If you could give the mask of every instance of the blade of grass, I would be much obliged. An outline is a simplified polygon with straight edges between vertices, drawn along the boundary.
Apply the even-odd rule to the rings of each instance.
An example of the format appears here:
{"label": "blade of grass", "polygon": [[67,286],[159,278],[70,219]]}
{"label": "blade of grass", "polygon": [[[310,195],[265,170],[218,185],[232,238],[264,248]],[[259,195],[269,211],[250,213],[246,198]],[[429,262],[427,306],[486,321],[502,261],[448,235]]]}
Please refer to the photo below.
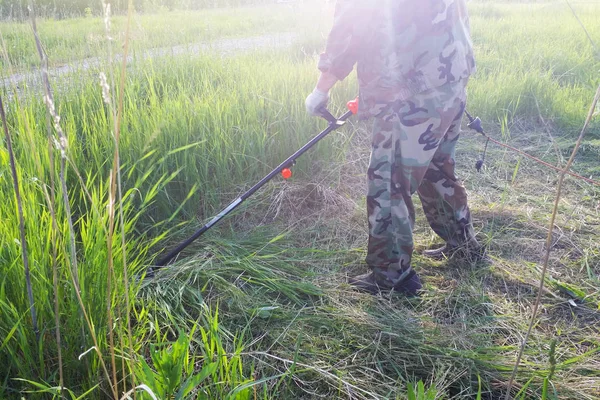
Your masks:
{"label": "blade of grass", "polygon": [[16,162],[12,147],[12,142],[7,123],[2,97],[0,95],[0,115],[2,122],[5,135],[6,144],[9,155],[10,164],[13,181],[14,192],[17,205],[19,221],[20,239],[21,252],[24,269],[27,291],[27,295],[29,300],[32,325],[38,343],[40,339],[38,326],[36,309],[33,294],[30,273],[25,226],[18,176],[16,166]]}

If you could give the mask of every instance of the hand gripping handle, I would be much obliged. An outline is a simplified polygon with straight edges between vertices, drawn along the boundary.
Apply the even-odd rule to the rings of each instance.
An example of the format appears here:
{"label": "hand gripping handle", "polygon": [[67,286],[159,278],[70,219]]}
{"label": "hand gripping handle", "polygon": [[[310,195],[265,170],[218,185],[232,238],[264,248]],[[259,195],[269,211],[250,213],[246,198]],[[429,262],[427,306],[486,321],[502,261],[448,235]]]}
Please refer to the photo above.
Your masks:
{"label": "hand gripping handle", "polygon": [[347,107],[349,111],[340,117],[338,118],[334,117],[324,106],[319,110],[320,116],[325,119],[331,124],[333,124],[347,120],[351,116],[357,114],[359,106],[359,101],[358,96],[357,98],[347,103]]}

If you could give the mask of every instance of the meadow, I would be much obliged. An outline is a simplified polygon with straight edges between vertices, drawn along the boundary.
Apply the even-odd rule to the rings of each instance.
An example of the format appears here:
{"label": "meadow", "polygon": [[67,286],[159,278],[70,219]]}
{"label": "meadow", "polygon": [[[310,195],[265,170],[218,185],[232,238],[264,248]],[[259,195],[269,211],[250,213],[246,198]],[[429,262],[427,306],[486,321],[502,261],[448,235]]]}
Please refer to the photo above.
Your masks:
{"label": "meadow", "polygon": [[[22,242],[7,141],[0,146],[0,359],[0,398],[224,398],[503,399],[537,296],[544,245],[557,184],[557,173],[513,152],[491,145],[482,172],[474,170],[485,140],[465,128],[457,154],[458,170],[468,190],[477,234],[489,247],[489,265],[462,265],[452,260],[432,261],[416,255],[415,267],[426,283],[422,297],[410,300],[397,295],[372,296],[353,291],[346,283],[347,276],[365,271],[366,236],[365,174],[369,155],[369,123],[353,120],[298,160],[291,181],[274,180],[229,218],[192,246],[171,267],[147,274],[152,261],[203,224],[326,126],[326,122],[306,115],[303,102],[317,79],[316,61],[331,23],[332,6],[318,1],[264,6],[135,14],[127,36],[125,16],[38,20],[40,37],[48,56],[55,109],[60,121],[50,119],[39,77],[40,62],[28,22],[0,21],[4,86],[0,89],[15,158],[26,237]],[[600,82],[600,4],[573,3],[579,21],[565,2],[540,3],[473,1],[469,3],[478,70],[469,85],[469,112],[480,116],[489,135],[560,167],[565,165]],[[596,399],[600,397],[600,187],[569,177],[559,206],[549,270],[539,312],[509,397],[521,399]],[[600,176],[600,124],[595,117],[572,169],[597,181]],[[330,111],[339,115],[357,90],[354,77],[333,89]],[[439,243],[419,213],[415,237],[419,251]],[[124,40],[130,44],[121,117],[116,122]],[[81,65],[85,59],[96,61],[74,72],[56,73],[64,65]],[[26,249],[30,279],[25,278],[22,254]],[[8,76],[23,78],[14,85]],[[66,135],[61,145],[58,128]]]}

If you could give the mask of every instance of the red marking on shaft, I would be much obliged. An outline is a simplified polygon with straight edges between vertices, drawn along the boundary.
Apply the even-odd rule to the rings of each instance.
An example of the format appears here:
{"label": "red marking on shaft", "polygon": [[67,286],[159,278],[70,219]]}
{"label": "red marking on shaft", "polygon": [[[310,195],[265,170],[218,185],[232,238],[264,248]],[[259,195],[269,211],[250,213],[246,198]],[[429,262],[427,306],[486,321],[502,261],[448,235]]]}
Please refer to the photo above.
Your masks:
{"label": "red marking on shaft", "polygon": [[348,102],[347,105],[348,110],[350,110],[353,114],[357,114],[359,106],[359,101],[357,97],[356,99]]}
{"label": "red marking on shaft", "polygon": [[292,177],[292,171],[290,169],[286,168],[281,171],[281,173],[283,178],[287,180],[288,179]]}

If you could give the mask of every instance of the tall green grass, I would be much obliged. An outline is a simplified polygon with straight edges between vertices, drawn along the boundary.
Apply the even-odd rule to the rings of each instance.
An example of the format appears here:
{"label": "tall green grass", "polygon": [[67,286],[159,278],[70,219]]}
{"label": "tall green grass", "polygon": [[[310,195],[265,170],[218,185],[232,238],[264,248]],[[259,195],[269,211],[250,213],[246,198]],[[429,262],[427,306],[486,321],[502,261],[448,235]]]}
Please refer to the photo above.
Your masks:
{"label": "tall green grass", "polygon": [[[304,26],[314,30],[316,20],[321,25],[327,24],[328,9],[319,4],[315,4],[314,8],[302,7],[299,14],[298,8],[284,5],[273,5],[266,7],[233,8],[193,11],[162,11],[146,14],[138,14],[134,16],[131,34],[131,56],[135,59],[151,49],[198,43],[208,43],[224,38],[235,38],[247,36],[276,34],[282,32],[296,31]],[[39,32],[49,57],[50,66],[55,67],[93,57],[106,58],[106,41],[103,17],[93,17],[89,16],[63,20],[43,19],[39,20]],[[0,33],[5,41],[10,61],[18,71],[27,71],[39,64],[31,31],[27,22],[0,21]],[[122,16],[115,16],[111,18],[114,35],[111,45],[116,54],[120,51],[126,19]],[[0,68],[7,74],[7,60],[0,58]]]}
{"label": "tall green grass", "polygon": [[[573,132],[585,116],[586,99],[592,95],[597,84],[600,59],[571,11],[564,2],[546,2],[538,4],[477,2],[469,4],[479,72],[470,84],[471,108],[493,123],[506,119],[512,124],[529,124],[542,118],[556,127]],[[305,5],[282,5],[235,9],[224,9],[183,12],[178,11],[136,16],[132,32],[133,56],[136,64],[144,51],[153,48],[208,41],[218,38],[296,32],[301,50],[310,54],[321,52],[331,19],[331,7],[309,3]],[[92,56],[104,56],[105,44],[102,19],[91,17],[61,21],[46,20],[40,23],[40,34],[47,48],[51,63],[59,65]],[[26,24],[1,22],[0,27],[12,62],[21,67],[37,64],[32,37]],[[595,5],[579,3],[575,5],[576,13],[595,41],[599,42],[600,32],[596,21],[599,8]],[[113,23],[115,32],[123,31],[124,17],[114,17]],[[113,44],[116,51],[123,37],[116,34]]]}
{"label": "tall green grass", "polygon": [[[599,83],[600,54],[596,54],[594,48],[566,4],[561,2],[542,5],[474,5],[470,8],[478,71],[469,89],[471,108],[494,122],[499,121],[505,113],[511,121],[529,124],[533,121],[540,122],[540,117],[552,122],[555,127],[568,129],[569,133],[573,133],[585,118],[586,109]],[[595,5],[577,5],[575,10],[597,43],[600,38],[600,30],[596,20],[600,10]]]}
{"label": "tall green grass", "polygon": [[[289,99],[300,94],[289,85],[304,79],[308,91],[309,79],[288,60],[266,55],[272,62],[261,64],[256,56],[243,57],[219,66],[210,58],[182,59],[175,63],[147,65],[143,71],[133,71],[127,85],[120,151],[123,168],[126,227],[130,275],[140,275],[151,245],[164,237],[168,228],[176,223],[164,224],[183,207],[189,220],[199,211],[208,217],[223,198],[233,197],[237,191],[269,170],[311,137],[323,124],[305,117],[299,102],[290,105]],[[88,81],[63,101],[57,100],[56,107],[69,144],[67,155],[74,169],[67,174],[67,185],[76,226],[81,294],[87,312],[91,317],[100,346],[106,349],[106,312],[108,197],[111,154],[114,150],[109,110],[103,101],[98,82]],[[9,113],[9,124],[18,141],[15,145],[21,179],[33,270],[34,293],[44,337],[50,334],[53,321],[51,259],[52,240],[50,211],[44,189],[52,172],[46,149],[45,105],[35,96]],[[42,361],[31,377],[31,362],[54,359],[56,349],[48,342],[36,343],[26,318],[17,310],[28,310],[19,258],[20,247],[17,241],[7,241],[2,247],[3,273],[2,298],[11,300],[3,305],[2,331],[8,335],[3,349],[6,377],[26,376],[31,380],[52,380],[54,367]],[[83,359],[85,368],[78,368],[78,356],[92,345],[83,323],[67,266],[68,230],[64,207],[55,205],[60,228],[59,239],[60,288],[63,341],[68,348],[63,353],[67,375],[65,385],[72,390],[95,385],[98,362],[91,353]],[[19,237],[12,217],[14,204],[4,203],[1,228],[3,238]],[[322,146],[299,162],[298,171],[319,158],[331,158],[330,147]],[[7,174],[2,174],[2,197],[12,199],[11,182]],[[122,285],[114,287],[113,308],[122,309]],[[114,259],[115,282],[122,282],[120,260]],[[278,78],[266,81],[256,78],[270,73],[273,67],[279,70]],[[112,254],[120,254],[120,243],[114,240]],[[236,90],[239,82],[245,82],[246,90]],[[136,298],[137,288],[135,284],[129,297]],[[16,383],[8,381],[10,389]]]}

